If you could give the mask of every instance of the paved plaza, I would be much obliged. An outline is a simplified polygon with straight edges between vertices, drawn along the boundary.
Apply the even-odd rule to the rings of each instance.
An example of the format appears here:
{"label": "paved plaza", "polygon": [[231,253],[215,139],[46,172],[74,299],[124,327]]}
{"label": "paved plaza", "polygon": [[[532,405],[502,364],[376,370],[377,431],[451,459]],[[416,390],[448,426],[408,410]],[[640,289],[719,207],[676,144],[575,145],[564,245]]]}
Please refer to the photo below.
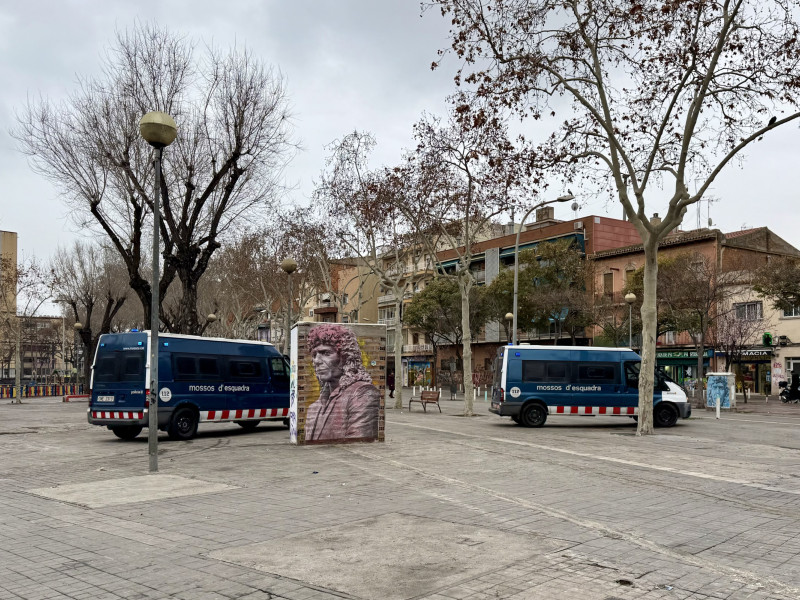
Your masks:
{"label": "paved plaza", "polygon": [[461,417],[463,403],[443,400],[442,410],[386,410],[386,444],[294,447],[281,424],[264,424],[249,434],[232,424],[201,425],[197,439],[175,443],[160,435],[159,474],[148,475],[147,431],[131,443],[119,440],[106,430],[86,424],[86,404],[41,398],[18,404],[0,403],[0,599],[334,599],[530,599],[599,600],[642,599],[800,599],[800,406],[751,405],[747,412],[722,416],[696,409],[691,419],[649,438],[636,438],[632,419],[607,417],[551,417],[543,429],[526,429],[488,413],[484,401],[476,402],[476,418]]}

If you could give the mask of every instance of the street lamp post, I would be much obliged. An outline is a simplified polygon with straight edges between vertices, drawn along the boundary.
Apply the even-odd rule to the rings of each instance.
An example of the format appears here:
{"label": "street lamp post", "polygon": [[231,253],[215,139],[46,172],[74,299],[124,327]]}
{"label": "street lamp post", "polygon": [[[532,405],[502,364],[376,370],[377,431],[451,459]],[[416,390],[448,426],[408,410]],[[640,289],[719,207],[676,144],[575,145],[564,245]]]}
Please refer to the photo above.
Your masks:
{"label": "street lamp post", "polygon": [[510,345],[512,342],[512,333],[511,328],[513,325],[514,318],[514,314],[509,312],[505,314],[505,319],[507,322],[507,327],[508,329],[507,340]]}
{"label": "street lamp post", "polygon": [[[533,211],[549,203],[550,202],[544,202],[533,206],[524,214],[518,231],[516,237],[514,257],[514,275],[513,298],[513,305],[512,342],[515,346],[518,340],[517,334],[518,298],[518,285],[519,259],[518,255],[519,251],[520,235],[523,229],[526,220]],[[556,199],[556,202],[565,202],[575,199],[571,192]]]}
{"label": "street lamp post", "polygon": [[150,372],[151,376],[148,411],[148,438],[149,472],[158,471],[158,377],[158,352],[159,338],[158,334],[160,320],[159,309],[160,305],[159,286],[160,213],[162,162],[163,148],[171,144],[177,136],[177,129],[174,119],[165,113],[153,110],[142,117],[139,124],[140,134],[155,150],[155,179],[153,203],[154,224],[152,254],[150,341]]}
{"label": "street lamp post", "polygon": [[[74,363],[76,379],[75,383],[78,387],[80,384],[80,375],[81,371],[80,367],[80,363],[78,359],[79,355],[79,349],[82,342],[81,333],[83,326],[82,322],[77,322],[73,325],[77,338],[75,344]],[[77,387],[75,393],[81,393]]]}
{"label": "street lamp post", "polygon": [[289,355],[290,349],[290,343],[289,338],[290,334],[292,311],[292,299],[293,295],[292,286],[292,274],[296,271],[298,266],[296,261],[291,258],[286,258],[281,263],[281,269],[288,275],[288,292],[289,294],[287,308],[287,324],[284,344],[285,354]]}
{"label": "street lamp post", "polygon": [[632,348],[632,305],[637,299],[635,294],[631,292],[627,293],[624,298],[629,306],[629,348]]}
{"label": "street lamp post", "polygon": [[255,327],[254,334],[254,339],[260,340],[259,331],[260,326],[263,319],[263,315],[267,312],[267,308],[259,305],[260,306],[256,306],[252,309],[254,313],[258,315],[257,320]]}

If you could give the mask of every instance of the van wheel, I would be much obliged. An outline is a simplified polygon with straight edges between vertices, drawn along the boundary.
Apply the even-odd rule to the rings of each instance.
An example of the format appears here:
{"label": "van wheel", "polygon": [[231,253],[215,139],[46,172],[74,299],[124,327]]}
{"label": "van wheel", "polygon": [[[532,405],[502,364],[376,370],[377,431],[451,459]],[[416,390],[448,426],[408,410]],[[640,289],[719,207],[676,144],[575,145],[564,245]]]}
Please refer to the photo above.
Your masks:
{"label": "van wheel", "polygon": [[654,413],[653,417],[654,425],[658,427],[670,427],[676,425],[678,418],[678,413],[675,407],[667,403],[661,402],[654,407]]}
{"label": "van wheel", "polygon": [[284,418],[283,420],[283,424],[286,428],[290,428],[290,422],[289,418]]}
{"label": "van wheel", "polygon": [[520,416],[518,415],[512,415],[511,418],[516,424],[520,424]]}
{"label": "van wheel", "polygon": [[197,414],[192,408],[186,407],[182,407],[174,412],[168,428],[168,434],[171,440],[187,440],[191,439],[196,435],[198,424],[198,418]]}
{"label": "van wheel", "polygon": [[235,423],[241,427],[246,431],[251,431],[256,429],[261,420],[248,420],[246,421],[236,421]]}
{"label": "van wheel", "polygon": [[547,417],[547,411],[542,405],[535,403],[531,403],[524,407],[520,415],[520,421],[523,426],[528,427],[540,427],[544,425]]}
{"label": "van wheel", "polygon": [[135,425],[131,426],[121,426],[109,427],[115,436],[123,440],[132,440],[136,438],[142,430],[144,428],[142,426]]}

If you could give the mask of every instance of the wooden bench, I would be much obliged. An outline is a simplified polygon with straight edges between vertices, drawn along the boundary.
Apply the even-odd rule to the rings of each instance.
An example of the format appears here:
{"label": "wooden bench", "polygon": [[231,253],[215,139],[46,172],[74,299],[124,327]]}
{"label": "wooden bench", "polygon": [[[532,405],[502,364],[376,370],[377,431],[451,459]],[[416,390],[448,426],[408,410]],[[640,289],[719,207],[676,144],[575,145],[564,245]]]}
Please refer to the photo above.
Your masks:
{"label": "wooden bench", "polygon": [[422,391],[420,397],[416,398],[412,397],[409,401],[409,410],[410,412],[412,402],[417,402],[421,403],[424,412],[426,412],[426,405],[430,403],[431,404],[435,404],[439,409],[440,413],[442,412],[439,403],[439,391]]}

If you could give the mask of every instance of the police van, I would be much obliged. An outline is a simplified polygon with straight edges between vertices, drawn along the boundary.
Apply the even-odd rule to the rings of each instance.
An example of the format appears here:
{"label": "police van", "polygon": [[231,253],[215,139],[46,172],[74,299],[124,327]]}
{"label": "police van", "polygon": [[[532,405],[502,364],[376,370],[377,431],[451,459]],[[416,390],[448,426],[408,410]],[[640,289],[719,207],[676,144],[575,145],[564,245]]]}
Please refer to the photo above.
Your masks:
{"label": "police van", "polygon": [[[289,366],[284,356],[270,343],[159,333],[158,372],[159,379],[158,428],[167,431],[171,439],[188,440],[195,436],[199,422],[233,422],[248,430],[253,429],[263,420],[281,420],[288,427],[289,403]],[[151,337],[149,331],[101,335],[92,367],[90,400],[87,417],[90,424],[108,427],[118,438],[128,440],[135,438],[148,423],[150,368],[149,362]]]}
{"label": "police van", "polygon": [[[494,364],[494,382],[490,411],[501,416],[510,416],[516,423],[528,427],[541,427],[550,415],[600,415],[636,417],[638,413],[638,391],[641,357],[628,348],[516,345],[500,347]],[[691,406],[683,389],[661,372],[656,370],[654,385],[654,425],[662,427],[674,426],[680,418],[690,418]]]}

